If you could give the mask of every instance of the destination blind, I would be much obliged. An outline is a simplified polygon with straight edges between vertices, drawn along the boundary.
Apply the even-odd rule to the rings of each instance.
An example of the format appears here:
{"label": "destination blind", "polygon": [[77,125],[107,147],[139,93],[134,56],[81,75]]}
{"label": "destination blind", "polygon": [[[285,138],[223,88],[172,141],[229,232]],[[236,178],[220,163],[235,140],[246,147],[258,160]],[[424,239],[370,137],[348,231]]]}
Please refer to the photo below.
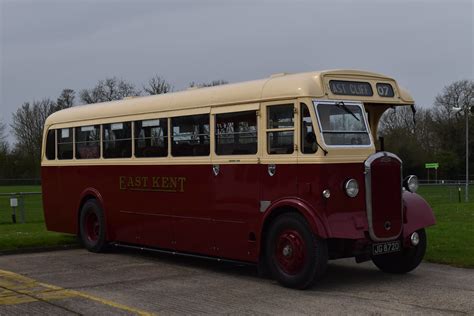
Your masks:
{"label": "destination blind", "polygon": [[368,96],[373,96],[372,86],[367,82],[348,81],[334,80],[330,80],[329,83],[330,89],[333,94],[340,95]]}

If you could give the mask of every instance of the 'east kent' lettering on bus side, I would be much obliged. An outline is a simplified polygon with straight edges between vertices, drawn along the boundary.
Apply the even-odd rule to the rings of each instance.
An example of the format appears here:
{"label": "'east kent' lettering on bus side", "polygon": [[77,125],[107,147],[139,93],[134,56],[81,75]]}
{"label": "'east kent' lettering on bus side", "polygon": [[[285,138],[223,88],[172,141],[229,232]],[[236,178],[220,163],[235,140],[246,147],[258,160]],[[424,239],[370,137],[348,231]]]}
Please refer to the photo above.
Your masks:
{"label": "'east kent' lettering on bus side", "polygon": [[147,176],[119,176],[119,186],[120,190],[152,191],[163,192],[184,192],[184,185],[187,177],[178,177],[156,176],[149,177]]}

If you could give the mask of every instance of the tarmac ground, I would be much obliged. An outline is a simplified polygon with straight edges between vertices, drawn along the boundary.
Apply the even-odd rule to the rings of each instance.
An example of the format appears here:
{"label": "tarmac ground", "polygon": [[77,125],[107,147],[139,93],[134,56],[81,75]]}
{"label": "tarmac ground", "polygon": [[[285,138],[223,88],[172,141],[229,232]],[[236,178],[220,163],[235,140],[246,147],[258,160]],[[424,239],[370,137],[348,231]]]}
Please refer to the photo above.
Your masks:
{"label": "tarmac ground", "polygon": [[133,315],[224,314],[269,315],[348,314],[377,315],[426,314],[435,315],[474,314],[474,270],[429,263],[423,263],[414,271],[405,275],[393,275],[380,272],[371,262],[357,264],[351,259],[330,261],[326,276],[311,289],[303,291],[284,288],[273,280],[258,277],[256,267],[167,255],[127,250],[119,250],[104,254],[90,253],[83,249],[68,250],[0,256],[0,315],[38,314],[51,315]]}

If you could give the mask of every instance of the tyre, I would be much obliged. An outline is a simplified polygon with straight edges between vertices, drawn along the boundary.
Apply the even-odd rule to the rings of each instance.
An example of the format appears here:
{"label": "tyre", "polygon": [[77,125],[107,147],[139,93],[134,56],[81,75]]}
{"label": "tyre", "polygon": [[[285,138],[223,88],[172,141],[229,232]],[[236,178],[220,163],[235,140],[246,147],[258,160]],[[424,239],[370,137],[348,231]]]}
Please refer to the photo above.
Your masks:
{"label": "tyre", "polygon": [[268,231],[265,246],[265,256],[266,262],[272,277],[285,287],[300,289],[304,289],[310,286],[323,275],[327,267],[328,255],[327,246],[325,240],[319,239],[312,233],[306,220],[300,214],[283,214],[275,219],[271,224]]}
{"label": "tyre", "polygon": [[415,269],[421,262],[424,256],[426,249],[427,243],[426,234],[424,228],[417,231],[419,238],[419,242],[417,246],[408,248],[403,248],[401,252],[388,254],[377,256],[373,256],[372,259],[373,263],[382,271],[389,273],[393,273],[400,274],[409,272]]}
{"label": "tyre", "polygon": [[103,210],[99,203],[94,199],[86,201],[81,210],[80,217],[80,238],[85,248],[92,252],[102,252],[106,250],[107,244],[106,240],[105,219]]}

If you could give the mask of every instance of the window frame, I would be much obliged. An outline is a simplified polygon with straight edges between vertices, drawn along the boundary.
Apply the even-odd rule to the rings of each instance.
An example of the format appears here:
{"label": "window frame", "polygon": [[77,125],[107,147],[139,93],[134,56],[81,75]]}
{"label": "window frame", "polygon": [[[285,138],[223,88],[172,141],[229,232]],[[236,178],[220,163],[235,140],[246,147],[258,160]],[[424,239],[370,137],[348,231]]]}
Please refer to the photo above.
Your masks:
{"label": "window frame", "polygon": [[[318,142],[318,136],[316,130],[317,123],[315,123],[315,121],[311,113],[311,108],[304,101],[300,101],[299,104],[299,126],[300,124],[299,133],[299,152],[304,155],[315,155],[317,154],[319,149]],[[303,107],[306,107],[308,111],[314,135],[315,135],[316,148],[314,152],[304,152],[304,146],[303,141],[304,143],[303,134]]]}
{"label": "window frame", "polygon": [[[312,102],[318,124],[319,132],[321,136],[321,140],[326,148],[370,148],[374,146],[374,142],[372,136],[367,116],[363,103],[364,102],[352,100],[323,100],[313,99]],[[345,105],[354,105],[359,107],[361,111],[363,120],[364,120],[364,125],[369,138],[369,144],[363,145],[330,145],[326,144],[326,142],[324,138],[324,134],[317,106],[321,104],[330,105],[334,105],[338,102],[344,102]]]}
{"label": "window frame", "polygon": [[[224,112],[213,113],[212,116],[213,120],[212,121],[213,129],[212,134],[213,142],[213,146],[212,153],[217,157],[228,157],[230,158],[238,156],[243,156],[248,157],[257,156],[259,153],[259,146],[260,142],[259,140],[260,136],[259,110],[257,109],[242,109],[233,111],[231,110]],[[256,152],[247,154],[218,154],[217,149],[217,116],[219,115],[234,114],[243,113],[246,112],[255,112],[255,124],[256,130],[255,128],[256,140]],[[234,132],[232,135],[238,134]]]}
{"label": "window frame", "polygon": [[[212,135],[213,131],[212,122],[213,124],[212,116],[209,110],[205,112],[198,112],[194,113],[194,111],[186,112],[182,113],[178,112],[173,115],[169,117],[168,125],[169,141],[169,157],[175,159],[195,159],[210,158],[212,154],[213,141],[213,137]],[[186,155],[174,156],[173,153],[174,134],[173,127],[173,119],[181,118],[186,117],[200,116],[203,115],[207,115],[208,119],[209,131],[209,153],[206,155]]]}
{"label": "window frame", "polygon": [[[49,128],[46,134],[46,136],[44,148],[44,156],[45,160],[49,161],[53,161],[57,160],[57,129],[53,128]],[[55,132],[54,133],[54,139],[53,143],[54,153],[54,157],[53,159],[49,159],[48,156],[47,151],[48,153],[48,136],[51,131]]]}
{"label": "window frame", "polygon": [[[132,145],[133,147],[132,139],[133,141],[133,121],[129,120],[125,120],[127,121],[122,121],[106,123],[101,123],[100,126],[101,139],[100,144],[100,158],[107,159],[105,160],[116,159],[131,159],[133,156]],[[112,125],[114,124],[130,124],[130,138],[126,138],[118,139],[114,140],[120,142],[129,140],[131,148],[130,149],[130,156],[126,157],[106,157],[105,154],[105,143],[108,142],[113,142],[109,140],[105,141],[105,132],[106,130],[105,125]]]}
{"label": "window frame", "polygon": [[[61,161],[69,161],[76,160],[75,155],[76,150],[75,149],[75,130],[74,132],[75,127],[73,126],[67,126],[69,127],[64,127],[56,128],[56,130],[61,132],[64,129],[68,129],[70,134],[71,134],[71,142],[64,142],[60,143],[59,141],[58,132],[56,132],[56,160]],[[72,146],[72,154],[71,158],[59,158],[59,145],[62,144],[71,144]]]}
{"label": "window frame", "polygon": [[[83,125],[79,125],[72,128],[73,129],[73,133],[74,155],[74,160],[80,160],[78,161],[87,160],[93,160],[102,159],[103,155],[102,137],[103,127],[102,129],[103,123],[93,123],[91,124]],[[78,149],[77,147],[79,143],[87,143],[90,142],[97,142],[99,151],[98,153],[98,157],[85,158],[81,158],[77,157],[77,153]],[[77,130],[86,127],[94,127],[94,130],[97,125],[98,127],[98,136],[99,134],[98,140],[94,141],[82,141],[78,143],[76,139],[77,137]]]}
{"label": "window frame", "polygon": [[[297,101],[298,100],[294,99],[279,101],[262,103],[262,107],[263,112],[261,116],[262,128],[261,138],[263,138],[262,145],[262,155],[267,158],[279,159],[283,159],[288,157],[296,157],[299,152],[298,138],[299,130],[299,112],[297,108]],[[281,106],[284,105],[293,106],[293,127],[277,128],[268,128],[268,118],[269,108],[273,106]],[[293,131],[293,149],[292,153],[280,153],[272,154],[268,152],[268,132],[283,132],[286,131]]]}
{"label": "window frame", "polygon": [[[161,116],[157,117],[148,117],[133,119],[131,119],[132,125],[132,159],[140,159],[138,160],[147,159],[163,159],[171,157],[171,147],[170,126],[171,122],[170,117],[166,116]],[[150,121],[152,120],[166,120],[166,124],[167,142],[166,148],[167,154],[164,156],[137,156],[135,147],[137,139],[136,136],[136,123],[142,121],[140,122],[146,121]]]}

